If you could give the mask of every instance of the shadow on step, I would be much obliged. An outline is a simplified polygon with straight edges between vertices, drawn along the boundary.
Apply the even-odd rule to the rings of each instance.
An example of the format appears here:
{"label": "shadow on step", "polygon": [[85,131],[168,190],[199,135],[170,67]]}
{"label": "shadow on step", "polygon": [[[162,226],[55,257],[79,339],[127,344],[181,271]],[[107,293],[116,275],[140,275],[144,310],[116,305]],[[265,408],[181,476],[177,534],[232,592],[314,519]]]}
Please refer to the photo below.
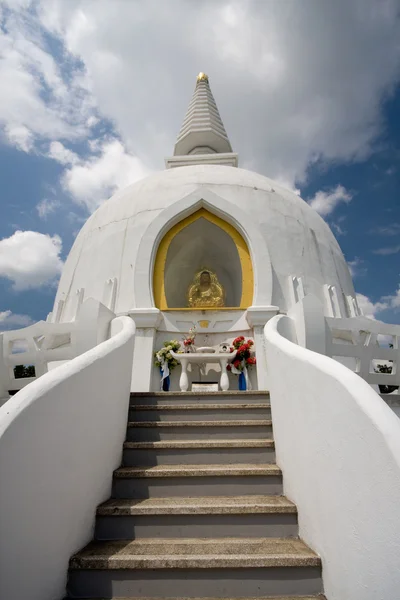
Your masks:
{"label": "shadow on step", "polygon": [[70,570],[68,585],[69,598],[153,598],[201,598],[255,598],[264,596],[307,596],[320,594],[322,589],[321,572],[320,567],[272,567],[270,568],[184,569],[146,570],[137,569],[101,570]]}

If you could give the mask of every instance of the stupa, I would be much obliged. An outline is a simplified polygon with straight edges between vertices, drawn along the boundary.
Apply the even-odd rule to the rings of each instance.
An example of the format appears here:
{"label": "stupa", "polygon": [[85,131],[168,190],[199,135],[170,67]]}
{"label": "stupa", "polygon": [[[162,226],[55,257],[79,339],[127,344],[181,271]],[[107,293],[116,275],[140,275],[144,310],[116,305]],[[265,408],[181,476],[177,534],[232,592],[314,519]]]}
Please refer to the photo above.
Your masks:
{"label": "stupa", "polygon": [[[264,176],[238,168],[238,155],[234,154],[210,88],[208,77],[202,73],[197,78],[195,89],[176,143],[173,157],[166,159],[166,170],[148,177],[117,193],[90,217],[78,235],[66,262],[58,289],[50,322],[67,322],[77,317],[78,302],[88,297],[96,299],[118,315],[127,314],[136,320],[138,345],[135,352],[132,391],[146,391],[159,389],[159,374],[150,361],[153,351],[168,337],[181,339],[190,327],[198,327],[198,344],[212,346],[231,341],[238,335],[255,336],[257,345],[262,337],[262,328],[270,316],[287,311],[306,294],[312,294],[322,302],[326,316],[347,317],[360,314],[349,270],[338,243],[324,220],[300,197]],[[187,292],[195,276],[204,267],[214,272],[225,293],[224,305],[188,306]],[[261,359],[252,378],[253,389],[267,389],[265,366]],[[215,379],[215,372],[211,371],[202,381]],[[199,378],[196,368],[192,376]]]}
{"label": "stupa", "polygon": [[[400,327],[365,318],[360,312],[349,269],[335,237],[324,220],[296,194],[264,176],[239,167],[210,88],[209,77],[200,72],[172,157],[165,159],[166,168],[118,192],[91,215],[79,233],[64,265],[53,308],[46,321],[0,335],[0,600],[61,600],[65,597],[98,600],[249,598],[292,600],[396,600],[400,587],[398,550],[400,535]],[[34,377],[18,379],[14,367],[22,363],[36,367]],[[378,361],[386,361],[386,374],[375,370]]]}

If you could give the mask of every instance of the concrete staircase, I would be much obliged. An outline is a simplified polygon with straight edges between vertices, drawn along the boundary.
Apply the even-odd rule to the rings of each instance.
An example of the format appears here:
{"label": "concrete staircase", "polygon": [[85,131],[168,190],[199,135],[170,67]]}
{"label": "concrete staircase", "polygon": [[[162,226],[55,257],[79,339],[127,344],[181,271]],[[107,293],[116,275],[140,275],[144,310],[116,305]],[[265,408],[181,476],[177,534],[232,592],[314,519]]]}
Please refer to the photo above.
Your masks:
{"label": "concrete staircase", "polygon": [[281,600],[322,600],[321,559],[298,538],[296,506],[282,495],[282,474],[275,462],[271,417],[267,394],[258,392],[228,392],[200,394],[184,393],[132,394],[126,441],[124,445],[123,464],[114,474],[112,499],[97,508],[95,540],[71,559],[68,582],[68,598],[104,599],[182,598],[273,598]]}

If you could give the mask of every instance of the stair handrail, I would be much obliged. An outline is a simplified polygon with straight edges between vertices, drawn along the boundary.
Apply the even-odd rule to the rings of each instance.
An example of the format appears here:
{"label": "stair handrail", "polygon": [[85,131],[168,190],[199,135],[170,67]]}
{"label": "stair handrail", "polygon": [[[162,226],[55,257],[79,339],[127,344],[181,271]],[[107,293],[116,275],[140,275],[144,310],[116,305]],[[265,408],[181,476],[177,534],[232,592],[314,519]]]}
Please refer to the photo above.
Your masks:
{"label": "stair handrail", "polygon": [[299,534],[322,558],[325,592],[329,600],[377,600],[392,600],[397,597],[400,586],[400,571],[397,566],[400,534],[400,420],[368,384],[345,366],[324,355],[298,345],[295,320],[287,316],[279,315],[269,321],[264,330],[269,373],[272,414],[277,461],[283,472],[285,493],[299,508]]}
{"label": "stair handrail", "polygon": [[42,376],[22,389],[0,408],[0,598],[10,600],[51,600],[64,597],[69,557],[92,538],[96,506],[110,496],[113,470],[120,464],[128,414],[135,328],[135,323],[130,317],[122,316],[111,321],[111,338]]}

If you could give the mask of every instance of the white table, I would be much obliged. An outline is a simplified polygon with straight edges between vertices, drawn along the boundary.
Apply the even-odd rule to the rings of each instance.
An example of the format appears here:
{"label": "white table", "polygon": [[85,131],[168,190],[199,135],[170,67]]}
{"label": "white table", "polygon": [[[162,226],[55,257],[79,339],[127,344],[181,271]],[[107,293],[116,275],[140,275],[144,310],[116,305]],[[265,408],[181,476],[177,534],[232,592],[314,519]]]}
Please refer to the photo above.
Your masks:
{"label": "white table", "polygon": [[227,391],[229,388],[229,380],[227,370],[226,368],[228,363],[236,356],[236,350],[231,353],[223,353],[176,353],[171,351],[172,356],[179,362],[181,363],[182,369],[179,384],[181,391],[188,391],[189,383],[187,372],[188,363],[202,364],[200,363],[219,363],[221,368],[220,387],[222,391]]}

